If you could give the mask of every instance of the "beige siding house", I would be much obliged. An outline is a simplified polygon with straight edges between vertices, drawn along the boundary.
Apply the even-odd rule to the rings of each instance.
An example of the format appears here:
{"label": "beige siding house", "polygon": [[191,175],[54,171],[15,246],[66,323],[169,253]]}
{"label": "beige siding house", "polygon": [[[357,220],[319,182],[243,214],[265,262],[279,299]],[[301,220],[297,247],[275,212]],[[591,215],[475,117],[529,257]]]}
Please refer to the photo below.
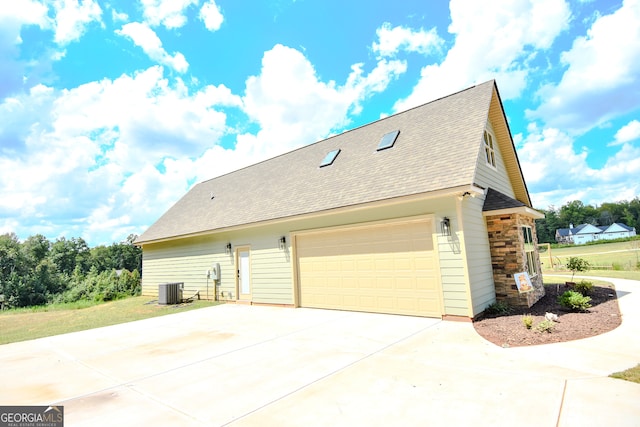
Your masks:
{"label": "beige siding house", "polygon": [[[251,166],[196,185],[136,240],[143,249],[143,295],[157,296],[160,283],[183,282],[185,295],[197,292],[204,298],[233,302],[364,311],[448,318],[473,318],[498,299],[529,307],[544,294],[533,219],[543,216],[532,208],[495,81],[491,81]],[[527,271],[534,289],[530,292],[520,293],[513,275]]]}

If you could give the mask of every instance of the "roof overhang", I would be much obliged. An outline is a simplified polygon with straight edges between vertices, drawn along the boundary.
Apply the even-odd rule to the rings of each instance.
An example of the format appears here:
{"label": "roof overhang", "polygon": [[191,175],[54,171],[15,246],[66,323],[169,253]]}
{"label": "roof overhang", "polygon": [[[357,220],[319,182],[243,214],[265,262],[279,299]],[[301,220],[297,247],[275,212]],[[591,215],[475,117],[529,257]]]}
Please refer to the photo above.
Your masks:
{"label": "roof overhang", "polygon": [[503,215],[508,214],[518,214],[530,217],[534,219],[541,219],[545,218],[545,214],[534,209],[524,206],[519,207],[509,208],[504,209],[489,211],[484,211],[483,214],[484,217],[491,216]]}
{"label": "roof overhang", "polygon": [[528,206],[532,206],[531,200],[514,143],[507,118],[497,85],[494,80],[494,90],[489,111],[489,119],[495,127],[494,128],[500,149],[503,154],[503,160],[515,194],[515,198]]}
{"label": "roof overhang", "polygon": [[236,226],[213,229],[181,235],[172,236],[158,239],[133,242],[136,246],[141,247],[145,245],[165,242],[182,239],[198,237],[250,229],[251,228],[275,225],[285,223],[291,221],[333,215],[342,213],[393,205],[422,200],[430,200],[449,197],[454,198],[462,198],[469,195],[473,197],[485,194],[485,190],[478,186],[473,184],[468,184],[445,189],[422,193],[369,202],[356,205],[337,208],[305,214],[272,219],[253,223],[242,224]]}

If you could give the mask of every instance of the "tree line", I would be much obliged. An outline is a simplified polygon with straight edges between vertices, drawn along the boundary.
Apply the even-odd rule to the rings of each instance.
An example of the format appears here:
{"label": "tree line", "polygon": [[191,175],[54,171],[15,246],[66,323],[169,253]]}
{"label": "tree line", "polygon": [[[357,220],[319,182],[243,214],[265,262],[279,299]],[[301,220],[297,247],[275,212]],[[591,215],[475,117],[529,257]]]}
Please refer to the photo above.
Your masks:
{"label": "tree line", "polygon": [[603,203],[599,206],[585,205],[579,200],[569,202],[558,209],[552,206],[547,210],[541,210],[545,215],[544,219],[536,220],[536,228],[539,243],[555,243],[555,231],[560,228],[569,228],[572,223],[574,227],[582,224],[591,224],[597,226],[606,226],[616,223],[623,223],[630,227],[635,227],[637,231],[640,230],[640,198],[637,197],[630,201],[612,202]]}
{"label": "tree line", "polygon": [[81,238],[59,238],[53,242],[40,234],[32,236],[21,242],[15,233],[0,234],[0,299],[6,307],[23,307],[62,302],[72,302],[81,300],[107,301],[141,293],[140,277],[142,250],[133,244],[137,236],[132,234],[123,242],[89,248],[85,240]]}

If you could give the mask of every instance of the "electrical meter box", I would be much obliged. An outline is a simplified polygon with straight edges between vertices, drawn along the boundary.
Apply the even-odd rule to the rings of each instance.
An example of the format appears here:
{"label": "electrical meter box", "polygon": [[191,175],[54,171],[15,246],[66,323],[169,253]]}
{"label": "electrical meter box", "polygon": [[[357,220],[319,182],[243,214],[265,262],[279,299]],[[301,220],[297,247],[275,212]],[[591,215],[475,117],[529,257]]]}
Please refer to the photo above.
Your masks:
{"label": "electrical meter box", "polygon": [[218,263],[214,263],[211,270],[211,279],[215,281],[218,280],[220,280],[220,264]]}

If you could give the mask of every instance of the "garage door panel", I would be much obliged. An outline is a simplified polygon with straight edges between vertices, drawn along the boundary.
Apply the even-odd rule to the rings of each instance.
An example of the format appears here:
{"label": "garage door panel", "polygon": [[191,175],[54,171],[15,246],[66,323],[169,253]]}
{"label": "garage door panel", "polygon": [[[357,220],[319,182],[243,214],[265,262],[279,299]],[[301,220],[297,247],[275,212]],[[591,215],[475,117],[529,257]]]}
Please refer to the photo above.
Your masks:
{"label": "garage door panel", "polygon": [[348,259],[346,260],[342,260],[341,263],[341,270],[344,271],[355,271],[356,267],[356,261],[353,259]]}
{"label": "garage door panel", "polygon": [[366,259],[360,258],[355,260],[356,266],[356,270],[359,271],[364,272],[372,270],[374,265],[372,260],[370,259]]}
{"label": "garage door panel", "polygon": [[396,281],[396,288],[399,290],[409,290],[416,289],[416,287],[417,281],[413,278],[397,278]]}
{"label": "garage door panel", "polygon": [[376,272],[392,271],[394,268],[394,264],[392,259],[381,259],[379,258],[374,260],[375,268]]}
{"label": "garage door panel", "polygon": [[431,236],[431,224],[426,220],[401,223],[386,224],[382,226],[361,227],[305,234],[296,237],[296,247],[300,292],[300,302],[301,306],[428,316],[441,316],[439,286],[435,270],[436,263]]}
{"label": "garage door panel", "polygon": [[413,310],[419,310],[418,304],[417,304],[415,299],[409,298],[398,298],[397,300],[398,308],[402,310],[408,310],[406,311]]}

